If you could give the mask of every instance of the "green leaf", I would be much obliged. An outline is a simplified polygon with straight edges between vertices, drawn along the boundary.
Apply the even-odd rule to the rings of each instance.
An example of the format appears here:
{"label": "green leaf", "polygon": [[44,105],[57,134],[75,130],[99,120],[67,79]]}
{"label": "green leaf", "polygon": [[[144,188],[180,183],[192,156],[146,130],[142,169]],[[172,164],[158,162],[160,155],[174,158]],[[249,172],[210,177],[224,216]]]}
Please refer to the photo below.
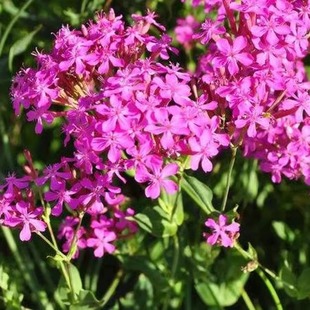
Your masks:
{"label": "green leaf", "polygon": [[218,285],[216,283],[208,282],[202,282],[195,284],[195,288],[198,294],[204,303],[209,306],[219,306],[223,307],[230,306],[236,303],[241,295],[244,286],[248,278],[248,274],[242,274],[239,279]]}
{"label": "green leaf", "polygon": [[165,249],[164,245],[162,241],[162,239],[156,239],[156,241],[152,244],[148,243],[149,245],[148,250],[151,261],[155,262],[161,259],[164,253],[165,253]]}
{"label": "green leaf", "polygon": [[101,305],[101,302],[97,299],[92,291],[86,290],[81,290],[79,294],[78,299],[79,301],[75,304],[70,306],[69,310],[89,310],[100,309]]}
{"label": "green leaf", "polygon": [[174,194],[169,194],[164,191],[162,191],[161,196],[158,200],[159,205],[175,223],[179,226],[183,223],[184,219],[183,203],[182,194],[180,191]]}
{"label": "green leaf", "polygon": [[183,204],[182,195],[180,192],[179,195],[177,197],[176,206],[174,211],[173,218],[178,226],[182,225],[182,224],[184,220],[184,213]]}
{"label": "green leaf", "polygon": [[133,257],[127,256],[123,256],[123,265],[125,270],[130,271],[138,271],[142,273],[157,287],[161,289],[161,291],[165,291],[169,287],[168,283],[167,278],[163,277],[161,274],[160,270],[151,262],[150,261],[147,256],[137,256],[137,255]]}
{"label": "green leaf", "polygon": [[28,47],[36,33],[42,28],[42,25],[40,25],[33,31],[24,36],[20,39],[15,42],[11,47],[9,52],[8,61],[9,70],[12,71],[14,57],[24,52]]}
{"label": "green leaf", "polygon": [[78,270],[73,264],[69,264],[68,267],[69,274],[71,281],[72,287],[75,294],[79,294],[82,289],[82,283],[80,275]]}
{"label": "green leaf", "polygon": [[4,32],[1,36],[0,41],[0,56],[2,55],[3,49],[6,41],[9,35],[9,34],[13,28],[14,25],[18,20],[24,13],[25,11],[34,0],[28,0],[28,1],[24,3],[24,4],[16,14],[11,20],[9,24],[7,26]]}
{"label": "green leaf", "polygon": [[292,231],[286,223],[278,221],[273,221],[272,224],[273,228],[278,236],[280,238],[283,240],[292,242],[295,238],[294,232]]}
{"label": "green leaf", "polygon": [[249,274],[242,273],[241,267],[244,262],[244,259],[236,255],[228,254],[226,258],[221,260],[217,260],[214,267],[214,273],[212,276],[208,274],[202,277],[199,274],[195,276],[195,288],[202,301],[208,306],[222,307],[231,306],[237,302],[241,295],[245,284],[249,276]]}
{"label": "green leaf", "polygon": [[56,292],[55,292],[64,303],[65,304],[70,304],[72,299],[71,296],[73,290],[75,296],[79,296],[81,289],[82,291],[82,283],[78,269],[72,264],[67,264],[65,267],[68,273],[68,275],[70,279],[70,283],[72,287],[72,291],[70,291],[70,289],[67,284],[63,276],[61,278],[58,285]]}
{"label": "green leaf", "polygon": [[58,286],[55,292],[55,299],[60,299],[65,305],[69,305],[70,303],[70,293],[69,288],[66,283],[64,278],[63,275],[60,279]]}
{"label": "green leaf", "polygon": [[3,266],[1,264],[0,267],[0,288],[5,291],[8,289],[9,285],[8,286],[9,280],[9,276],[4,270]]}
{"label": "green leaf", "polygon": [[206,214],[209,214],[215,211],[216,211],[213,206],[212,203],[213,194],[210,188],[206,185],[197,179],[193,177],[189,176],[184,173],[181,183],[181,187],[197,204],[197,205],[201,207]]}
{"label": "green leaf", "polygon": [[184,255],[191,256],[191,261],[193,269],[194,267],[194,272],[196,272],[196,277],[197,279],[204,276],[203,273],[209,273],[208,269],[214,262],[220,253],[220,248],[218,247],[214,247],[209,245],[205,242],[201,242],[200,244],[193,245],[190,249],[188,245],[185,249],[184,254]]}
{"label": "green leaf", "polygon": [[257,260],[258,258],[257,252],[255,248],[249,243],[248,244],[248,249],[247,251],[253,260]]}
{"label": "green leaf", "polygon": [[298,293],[296,288],[297,284],[297,278],[288,266],[284,265],[281,269],[279,275],[281,279],[283,282],[285,292],[291,297],[297,297],[297,295]]}
{"label": "green leaf", "polygon": [[144,209],[142,213],[139,213],[134,216],[134,218],[140,227],[146,231],[158,237],[166,237],[175,235],[177,231],[177,224],[169,219],[169,215],[162,210],[158,205],[152,208],[148,207]]}
{"label": "green leaf", "polygon": [[121,309],[126,309],[130,310],[135,309],[152,310],[157,308],[154,303],[156,303],[156,298],[154,298],[154,287],[149,279],[142,274],[140,274],[134,288],[134,291],[128,293],[122,298],[120,300],[122,307]]}
{"label": "green leaf", "polygon": [[297,283],[297,288],[298,292],[297,297],[299,299],[304,299],[308,297],[310,297],[310,268],[307,268],[303,270],[301,274],[298,278]]}

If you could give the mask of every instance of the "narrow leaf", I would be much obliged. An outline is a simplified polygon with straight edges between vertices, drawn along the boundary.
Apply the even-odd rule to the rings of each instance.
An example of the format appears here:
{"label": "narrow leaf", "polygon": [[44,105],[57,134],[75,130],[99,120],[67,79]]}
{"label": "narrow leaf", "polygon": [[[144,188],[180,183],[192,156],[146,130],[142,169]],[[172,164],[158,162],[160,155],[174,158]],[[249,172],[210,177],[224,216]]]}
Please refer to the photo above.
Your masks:
{"label": "narrow leaf", "polygon": [[213,206],[212,204],[212,200],[213,194],[210,188],[206,185],[197,179],[188,175],[184,174],[181,184],[181,188],[196,202],[198,206],[202,208],[206,214],[209,214],[215,211],[216,211]]}
{"label": "narrow leaf", "polygon": [[171,222],[168,215],[158,206],[152,208],[149,207],[144,209],[142,213],[137,213],[134,217],[139,226],[146,231],[158,237],[164,237],[173,236],[177,231],[177,225],[175,222]]}
{"label": "narrow leaf", "polygon": [[14,57],[24,52],[28,47],[36,33],[42,28],[42,25],[39,25],[36,29],[29,33],[25,36],[15,42],[11,47],[9,52],[8,61],[9,70],[12,71]]}

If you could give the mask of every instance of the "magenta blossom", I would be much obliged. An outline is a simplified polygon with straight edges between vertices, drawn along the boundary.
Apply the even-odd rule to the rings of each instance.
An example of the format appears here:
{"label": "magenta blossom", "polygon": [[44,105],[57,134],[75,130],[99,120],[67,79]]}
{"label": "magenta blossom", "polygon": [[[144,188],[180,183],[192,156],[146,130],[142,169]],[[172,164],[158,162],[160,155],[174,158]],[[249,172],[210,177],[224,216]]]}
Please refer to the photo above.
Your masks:
{"label": "magenta blossom", "polygon": [[238,62],[246,66],[251,65],[254,59],[251,54],[247,52],[240,52],[247,47],[248,44],[246,39],[243,35],[235,38],[231,45],[228,40],[223,38],[219,39],[216,43],[218,49],[221,55],[214,57],[213,61],[213,65],[218,68],[227,66],[230,74],[233,75],[240,71],[239,70]]}
{"label": "magenta blossom", "polygon": [[205,234],[206,239],[207,243],[211,245],[218,244],[225,247],[233,247],[234,243],[234,241],[237,237],[239,230],[240,225],[238,223],[232,222],[233,223],[227,225],[226,222],[227,224],[228,217],[224,215],[220,214],[218,221],[218,224],[214,219],[208,218],[204,225],[208,227],[212,230],[212,234]]}
{"label": "magenta blossom", "polygon": [[149,185],[146,187],[145,192],[146,197],[150,198],[155,199],[159,197],[161,188],[165,189],[167,193],[172,194],[178,191],[178,185],[173,181],[169,179],[169,177],[177,174],[178,170],[178,165],[174,163],[170,163],[163,167],[162,166],[162,162],[158,163],[152,162],[149,164],[150,172],[146,167],[142,166],[138,169],[137,168],[135,179],[140,183],[149,182]]}
{"label": "magenta blossom", "polygon": [[46,224],[41,219],[43,212],[43,208],[35,208],[34,210],[28,202],[20,201],[12,208],[13,214],[5,220],[5,225],[12,227],[18,227],[22,229],[19,235],[21,241],[29,241],[31,238],[31,232],[44,232],[46,228]]}
{"label": "magenta blossom", "polygon": [[114,252],[115,250],[115,246],[109,242],[113,242],[117,237],[116,234],[112,231],[108,231],[101,229],[94,229],[94,237],[87,240],[87,246],[95,248],[94,252],[94,256],[97,257],[102,257],[106,252],[110,254]]}
{"label": "magenta blossom", "polygon": [[177,22],[177,26],[175,29],[176,39],[179,43],[183,45],[185,49],[191,49],[191,48],[194,43],[194,34],[197,29],[198,29],[199,25],[194,16],[190,15],[189,15],[184,19],[178,19]]}

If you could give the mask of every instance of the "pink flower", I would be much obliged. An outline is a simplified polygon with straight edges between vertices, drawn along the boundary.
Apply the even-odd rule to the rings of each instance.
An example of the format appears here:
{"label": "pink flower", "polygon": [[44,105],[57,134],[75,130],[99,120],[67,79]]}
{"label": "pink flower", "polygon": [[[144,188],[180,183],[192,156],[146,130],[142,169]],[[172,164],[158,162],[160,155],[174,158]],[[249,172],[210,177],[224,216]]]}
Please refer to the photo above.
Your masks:
{"label": "pink flower", "polygon": [[217,21],[214,22],[213,20],[207,18],[201,26],[201,32],[195,35],[194,36],[195,39],[199,39],[202,44],[207,44],[211,40],[213,36],[217,36],[226,32],[225,27],[221,25],[221,22]]}
{"label": "pink flower", "polygon": [[62,249],[64,253],[68,253],[70,251],[73,240],[73,238],[76,238],[77,246],[76,251],[73,256],[73,258],[77,258],[79,255],[79,250],[82,249],[86,248],[87,244],[86,235],[86,231],[84,227],[79,227],[76,233],[75,232],[79,223],[79,219],[75,217],[69,216],[67,216],[60,225],[59,230],[57,237],[59,239],[65,239],[65,240],[62,246]]}
{"label": "pink flower", "polygon": [[221,214],[219,217],[218,223],[214,220],[210,218],[205,222],[205,226],[209,227],[212,231],[212,234],[205,234],[205,237],[207,237],[207,243],[211,245],[218,244],[225,247],[233,247],[234,243],[234,241],[237,237],[239,230],[240,225],[238,223],[232,222],[231,224],[227,225],[226,223],[228,219],[228,217],[224,215]]}
{"label": "pink flower", "polygon": [[43,232],[46,228],[46,224],[40,219],[43,213],[43,208],[32,209],[28,202],[20,201],[13,208],[14,214],[10,217],[6,219],[4,224],[10,227],[22,227],[22,229],[19,236],[21,241],[29,241],[31,238],[31,232]]}
{"label": "pink flower", "polygon": [[170,51],[174,53],[174,54],[178,54],[178,50],[175,48],[170,46],[171,42],[172,42],[172,38],[166,34],[163,34],[161,38],[159,39],[154,39],[146,44],[146,46],[147,50],[153,53],[155,53],[155,55],[160,55],[161,58],[168,61],[169,57],[168,51]]}
{"label": "pink flower", "polygon": [[29,178],[26,176],[25,176],[21,178],[17,178],[14,173],[5,178],[6,184],[0,186],[0,189],[6,189],[6,191],[4,193],[4,197],[6,198],[10,198],[14,197],[15,193],[19,190],[27,188],[29,185]]}
{"label": "pink flower", "polygon": [[288,25],[284,24],[279,24],[278,21],[280,20],[278,16],[272,15],[271,16],[271,17],[260,16],[259,21],[259,25],[256,25],[252,26],[250,30],[253,35],[257,37],[261,37],[266,34],[266,41],[272,45],[276,45],[279,41],[279,39],[278,35],[285,35],[289,33],[290,33],[290,29]]}
{"label": "pink flower", "polygon": [[152,115],[153,125],[151,122],[145,127],[145,131],[151,132],[152,134],[157,135],[162,134],[161,141],[163,148],[167,149],[172,148],[175,143],[173,136],[176,135],[189,135],[189,130],[178,115],[175,115],[170,118],[168,110],[164,108],[156,109]]}
{"label": "pink flower", "polygon": [[190,15],[189,15],[184,19],[178,19],[177,22],[178,25],[175,29],[176,39],[179,43],[184,45],[185,49],[190,49],[192,46],[194,42],[194,38],[193,36],[195,32],[199,26],[199,24],[196,20],[194,16]]}
{"label": "pink flower", "polygon": [[66,183],[65,182],[61,182],[58,186],[47,192],[44,195],[45,200],[49,202],[55,202],[55,203],[52,209],[51,214],[54,216],[59,216],[62,214],[63,210],[63,205],[66,204],[73,210],[77,208],[78,204],[79,203],[77,199],[72,198],[72,195],[76,194],[79,189],[79,184],[78,184],[74,187],[72,187],[69,191],[66,187]]}
{"label": "pink flower", "polygon": [[87,246],[95,248],[94,252],[94,256],[97,257],[102,257],[106,252],[110,254],[114,252],[115,250],[115,246],[109,242],[115,241],[116,237],[117,237],[115,233],[111,231],[107,231],[102,229],[94,229],[94,235],[96,235],[92,238],[87,239]]}
{"label": "pink flower", "polygon": [[168,179],[169,176],[175,175],[178,171],[178,165],[174,163],[167,164],[163,169],[162,166],[162,161],[160,164],[157,162],[151,162],[149,164],[151,172],[146,169],[146,167],[142,166],[138,169],[137,169],[135,178],[139,183],[148,182],[150,183],[145,190],[146,197],[154,199],[158,198],[160,195],[161,186],[165,189],[167,193],[171,194],[175,193],[178,189],[178,185],[173,181]]}
{"label": "pink flower", "polygon": [[155,77],[153,80],[154,84],[160,89],[160,96],[165,99],[171,100],[172,98],[177,104],[182,105],[186,105],[189,101],[189,97],[191,94],[190,87],[184,83],[180,83],[176,75],[172,74],[166,74],[165,79],[165,81],[159,77]]}
{"label": "pink flower", "polygon": [[197,170],[199,166],[200,162],[201,162],[202,169],[206,172],[210,172],[213,168],[212,163],[209,158],[214,156],[218,154],[219,150],[219,144],[214,141],[215,135],[212,131],[207,128],[205,128],[198,137],[200,138],[192,137],[189,140],[189,146],[193,153],[192,157],[190,162],[192,170]]}
{"label": "pink flower", "polygon": [[246,66],[252,64],[253,60],[253,56],[247,52],[240,52],[247,47],[248,44],[246,39],[244,36],[240,36],[235,38],[231,46],[227,39],[219,39],[216,43],[217,47],[221,54],[220,56],[214,57],[213,62],[214,66],[218,68],[227,66],[230,74],[233,75],[239,71],[238,62]]}

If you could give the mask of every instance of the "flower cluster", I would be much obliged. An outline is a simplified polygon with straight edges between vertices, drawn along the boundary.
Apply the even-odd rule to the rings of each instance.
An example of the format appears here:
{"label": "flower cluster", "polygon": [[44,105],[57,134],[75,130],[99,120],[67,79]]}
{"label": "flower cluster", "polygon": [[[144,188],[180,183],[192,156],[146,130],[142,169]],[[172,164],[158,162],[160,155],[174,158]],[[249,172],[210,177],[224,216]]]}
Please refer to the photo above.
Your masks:
{"label": "flower cluster", "polygon": [[[40,233],[45,231],[50,221],[50,215],[57,217],[64,213],[66,207],[67,215],[60,227],[58,238],[64,240],[63,249],[64,253],[71,251],[75,242],[77,247],[72,254],[76,258],[79,250],[88,247],[94,248],[94,255],[100,258],[105,252],[112,253],[116,247],[109,243],[119,238],[124,238],[136,232],[137,228],[135,223],[128,219],[134,215],[134,211],[130,208],[124,210],[125,197],[120,192],[119,188],[111,185],[107,176],[96,174],[92,176],[77,172],[68,159],[63,158],[61,162],[45,168],[42,175],[38,175],[32,164],[30,155],[27,151],[25,158],[30,159],[26,168],[27,175],[18,179],[15,175],[8,176],[1,187],[0,206],[0,224],[10,227],[16,227],[21,229],[20,236],[21,241],[30,241],[32,233]],[[36,206],[40,200],[42,206]]]}
{"label": "flower cluster", "polygon": [[280,182],[283,175],[291,179],[303,178],[310,185],[310,145],[309,141],[310,105],[310,99],[309,92],[310,86],[302,60],[309,53],[310,8],[307,1],[297,1],[291,2],[283,0],[235,1],[215,1],[212,14],[202,23],[200,32],[193,36],[207,47],[207,51],[200,59],[196,75],[199,81],[198,88],[206,92],[211,100],[217,101],[218,107],[215,114],[221,117],[224,130],[229,133],[231,141],[234,145],[242,145],[245,155],[258,159],[262,170],[271,173],[273,182]]}
{"label": "flower cluster", "polygon": [[140,183],[148,183],[145,191],[146,197],[157,198],[162,187],[169,193],[177,191],[177,184],[167,178],[177,173],[179,168],[177,161],[180,157],[191,156],[191,169],[197,169],[200,163],[206,172],[212,169],[210,158],[218,154],[220,146],[229,146],[228,134],[218,132],[220,118],[207,112],[217,109],[217,102],[211,101],[205,93],[191,97],[190,75],[181,71],[178,65],[162,63],[169,58],[169,52],[177,53],[176,49],[170,46],[171,38],[164,33],[158,38],[148,34],[148,28],[153,25],[163,32],[164,28],[154,20],[154,14],[149,12],[147,16],[133,16],[134,22],[132,26],[126,27],[123,21],[111,11],[108,15],[99,14],[95,23],[91,22],[79,30],[71,30],[64,26],[56,36],[53,52],[47,55],[36,52],[38,69],[24,69],[15,78],[12,90],[13,104],[17,114],[22,106],[28,110],[27,115],[29,121],[36,121],[36,132],[41,134],[43,121],[50,123],[58,116],[65,120],[63,128],[66,143],[73,137],[75,149],[74,165],[88,174],[93,174],[95,170],[107,173],[110,179],[114,177],[124,182],[123,172],[133,168],[135,172],[135,180]]}
{"label": "flower cluster", "polygon": [[46,228],[46,223],[42,220],[43,208],[36,206],[33,193],[29,188],[29,177],[18,178],[14,175],[11,175],[6,178],[5,184],[1,186],[2,193],[0,197],[0,224],[9,227],[18,227],[21,229],[19,237],[23,241],[27,241],[31,239],[31,234],[33,231],[40,232],[44,232]]}
{"label": "flower cluster", "polygon": [[[13,79],[12,98],[16,114],[20,113],[21,107],[26,111],[28,120],[36,122],[35,132],[41,134],[44,123],[51,124],[57,117],[63,122],[64,146],[71,140],[74,146],[74,155],[45,168],[42,176],[37,176],[35,170],[30,168],[31,181],[42,193],[43,209],[35,208],[35,199],[31,206],[37,211],[33,213],[39,222],[44,224],[46,210],[50,210],[51,216],[66,216],[57,237],[64,240],[63,251],[71,252],[71,245],[76,238],[78,248],[93,247],[95,256],[101,256],[106,252],[111,253],[114,249],[113,242],[125,231],[132,235],[137,227],[127,218],[134,214],[132,209],[124,210],[120,207],[126,200],[119,185],[127,182],[126,173],[133,171],[135,181],[145,185],[145,196],[156,199],[163,188],[167,193],[176,193],[178,185],[171,177],[176,175],[189,157],[191,169],[196,170],[200,165],[205,172],[212,171],[211,158],[218,154],[220,148],[229,146],[229,135],[219,132],[220,118],[212,113],[217,107],[217,102],[209,99],[206,93],[198,93],[191,90],[191,77],[178,66],[168,62],[171,53],[177,54],[177,50],[170,45],[172,40],[164,31],[164,27],[155,21],[155,15],[149,11],[146,16],[133,15],[133,25],[127,27],[122,19],[111,10],[108,14],[99,13],[95,22],[91,21],[79,30],[74,30],[64,27],[56,34],[52,51],[48,55],[36,51],[37,68],[25,68]],[[4,206],[3,225],[8,225],[11,215]],[[156,27],[162,36],[156,37],[147,33],[151,26]],[[32,222],[29,231],[38,232],[43,230]],[[84,215],[89,217],[87,229],[81,222]],[[24,206],[28,213],[33,211],[28,206]],[[24,186],[29,190],[30,184]],[[21,220],[20,226],[26,222]]]}
{"label": "flower cluster", "polygon": [[[56,35],[52,50],[49,54],[35,52],[37,67],[22,69],[14,79],[11,93],[15,112],[19,114],[22,108],[26,111],[28,121],[34,121],[36,134],[42,133],[44,124],[52,124],[55,119],[61,119],[65,146],[70,142],[75,146],[72,158],[63,158],[61,162],[48,166],[39,177],[28,158],[27,176],[22,178],[8,177],[1,190],[0,220],[3,225],[21,228],[21,240],[29,240],[32,232],[42,233],[46,228],[48,214],[65,217],[57,237],[64,240],[63,250],[70,253],[73,242],[77,241],[78,248],[92,247],[97,257],[114,251],[116,238],[136,232],[136,227],[129,219],[135,212],[126,208],[126,197],[122,194],[121,185],[128,181],[127,175],[133,174],[135,181],[144,187],[146,197],[157,199],[162,189],[171,195],[178,190],[177,175],[185,169],[212,171],[213,165],[211,160],[222,148],[242,146],[245,155],[259,159],[261,169],[271,173],[273,182],[279,182],[283,174],[290,178],[302,177],[310,184],[310,107],[309,86],[302,60],[307,55],[309,46],[310,8],[302,1],[268,0],[248,1],[213,0],[209,1],[193,1],[193,6],[205,3],[206,18],[197,32],[199,26],[192,16],[178,22],[176,37],[187,49],[192,50],[196,39],[208,49],[201,57],[194,75],[183,71],[179,65],[169,62],[170,54],[178,54],[178,50],[171,45],[172,38],[166,34],[165,27],[156,21],[156,15],[149,10],[145,16],[132,15],[133,23],[128,26],[111,10],[108,14],[99,13],[95,20],[73,30],[64,25]],[[221,245],[231,246],[220,232],[210,243],[220,238]],[[150,27],[155,27],[158,37],[149,33]],[[84,215],[89,217],[88,228],[83,223]],[[226,227],[225,217],[220,219],[220,227]],[[207,221],[208,226],[216,230],[213,222]]]}

